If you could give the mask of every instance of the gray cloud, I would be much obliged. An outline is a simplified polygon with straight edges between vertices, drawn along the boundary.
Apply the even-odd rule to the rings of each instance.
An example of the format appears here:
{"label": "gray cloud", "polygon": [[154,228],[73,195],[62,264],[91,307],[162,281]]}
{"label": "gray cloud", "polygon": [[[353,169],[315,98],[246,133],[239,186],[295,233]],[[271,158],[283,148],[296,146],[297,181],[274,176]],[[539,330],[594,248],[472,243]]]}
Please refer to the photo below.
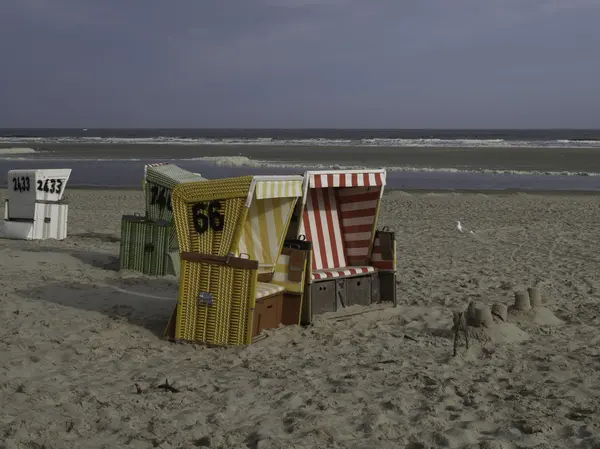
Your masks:
{"label": "gray cloud", "polygon": [[2,65],[0,82],[8,96],[0,109],[0,126],[182,126],[415,127],[594,127],[600,110],[599,66],[598,57],[600,3],[596,0],[496,0],[488,3],[474,0],[411,0],[403,2],[396,0],[215,0],[167,2],[156,0],[122,2],[115,0],[5,0],[0,18]]}

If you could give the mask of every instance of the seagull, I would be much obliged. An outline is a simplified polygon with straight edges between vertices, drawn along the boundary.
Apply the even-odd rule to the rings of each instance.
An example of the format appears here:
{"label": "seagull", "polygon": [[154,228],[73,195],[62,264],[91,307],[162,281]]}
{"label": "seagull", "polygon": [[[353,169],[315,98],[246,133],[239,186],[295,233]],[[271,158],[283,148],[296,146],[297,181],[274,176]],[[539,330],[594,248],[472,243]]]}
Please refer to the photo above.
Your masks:
{"label": "seagull", "polygon": [[[460,232],[462,233],[467,230],[467,229],[462,226],[460,221],[456,221],[456,229]],[[468,232],[471,234],[475,234],[473,230],[468,230]]]}

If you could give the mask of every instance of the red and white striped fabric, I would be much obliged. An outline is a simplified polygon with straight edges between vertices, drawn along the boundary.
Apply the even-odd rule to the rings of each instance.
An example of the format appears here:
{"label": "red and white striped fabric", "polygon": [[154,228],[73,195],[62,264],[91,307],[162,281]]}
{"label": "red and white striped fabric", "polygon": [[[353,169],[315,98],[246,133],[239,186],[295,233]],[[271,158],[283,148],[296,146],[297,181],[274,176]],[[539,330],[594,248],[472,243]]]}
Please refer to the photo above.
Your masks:
{"label": "red and white striped fabric", "polygon": [[341,219],[341,227],[348,265],[362,265],[369,259],[374,230],[375,230],[378,207],[381,194],[380,188],[364,187],[357,188],[343,188],[338,190],[339,208],[339,212]]}
{"label": "red and white striped fabric", "polygon": [[375,268],[366,266],[370,260],[379,202],[385,183],[385,170],[367,170],[363,171],[319,172],[307,172],[305,175],[309,184],[304,202],[304,208],[300,230],[313,245],[312,268],[313,274],[312,279],[346,276],[372,272]]}
{"label": "red and white striped fabric", "polygon": [[316,270],[312,272],[312,279],[321,279],[343,277],[368,273],[374,272],[375,268],[371,266],[357,266],[355,267],[347,267],[334,269],[322,270]]}
{"label": "red and white striped fabric", "polygon": [[382,187],[385,183],[385,171],[378,170],[376,171],[352,172],[330,173],[331,172],[320,173],[309,173],[309,188],[346,187]]}
{"label": "red and white striped fabric", "polygon": [[347,266],[341,227],[335,190],[331,188],[308,189],[308,198],[304,210],[300,233],[305,235],[307,240],[312,242],[313,254],[312,269],[317,270],[343,267]]}

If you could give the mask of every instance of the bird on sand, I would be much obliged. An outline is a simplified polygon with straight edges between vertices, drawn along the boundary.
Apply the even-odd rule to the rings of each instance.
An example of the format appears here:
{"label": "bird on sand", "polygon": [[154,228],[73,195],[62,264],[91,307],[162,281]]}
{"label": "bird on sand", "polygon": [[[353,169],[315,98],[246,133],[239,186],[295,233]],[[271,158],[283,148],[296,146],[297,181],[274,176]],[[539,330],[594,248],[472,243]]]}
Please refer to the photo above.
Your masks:
{"label": "bird on sand", "polygon": [[[456,221],[456,228],[459,232],[463,233],[468,230],[462,226],[460,221]],[[471,230],[467,231],[471,234],[474,234],[474,231]]]}

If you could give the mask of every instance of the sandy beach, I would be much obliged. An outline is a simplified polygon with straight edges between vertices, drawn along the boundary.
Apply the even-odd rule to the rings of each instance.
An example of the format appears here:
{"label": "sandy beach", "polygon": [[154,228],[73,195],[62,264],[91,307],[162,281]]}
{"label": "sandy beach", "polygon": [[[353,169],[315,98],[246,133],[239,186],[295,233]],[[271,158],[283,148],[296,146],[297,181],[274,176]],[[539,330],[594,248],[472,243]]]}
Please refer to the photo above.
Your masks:
{"label": "sandy beach", "polygon": [[[268,338],[243,348],[213,349],[165,342],[160,337],[177,297],[177,280],[117,271],[121,215],[144,211],[141,191],[70,190],[69,238],[64,241],[29,242],[0,240],[0,323],[0,447],[61,449],[78,448],[324,448],[495,449],[600,448],[600,236],[600,195],[482,194],[388,192],[383,202],[379,224],[395,230],[398,241],[398,306],[345,319],[319,319],[311,328],[288,327],[268,332]],[[470,301],[511,306],[515,292],[535,285],[542,291],[543,306],[533,311],[508,314],[507,322],[497,321],[481,334],[472,333],[468,350],[461,344],[453,358],[453,311],[464,311]],[[176,394],[157,387],[167,380],[179,390]],[[475,233],[456,231],[455,219]]]}

